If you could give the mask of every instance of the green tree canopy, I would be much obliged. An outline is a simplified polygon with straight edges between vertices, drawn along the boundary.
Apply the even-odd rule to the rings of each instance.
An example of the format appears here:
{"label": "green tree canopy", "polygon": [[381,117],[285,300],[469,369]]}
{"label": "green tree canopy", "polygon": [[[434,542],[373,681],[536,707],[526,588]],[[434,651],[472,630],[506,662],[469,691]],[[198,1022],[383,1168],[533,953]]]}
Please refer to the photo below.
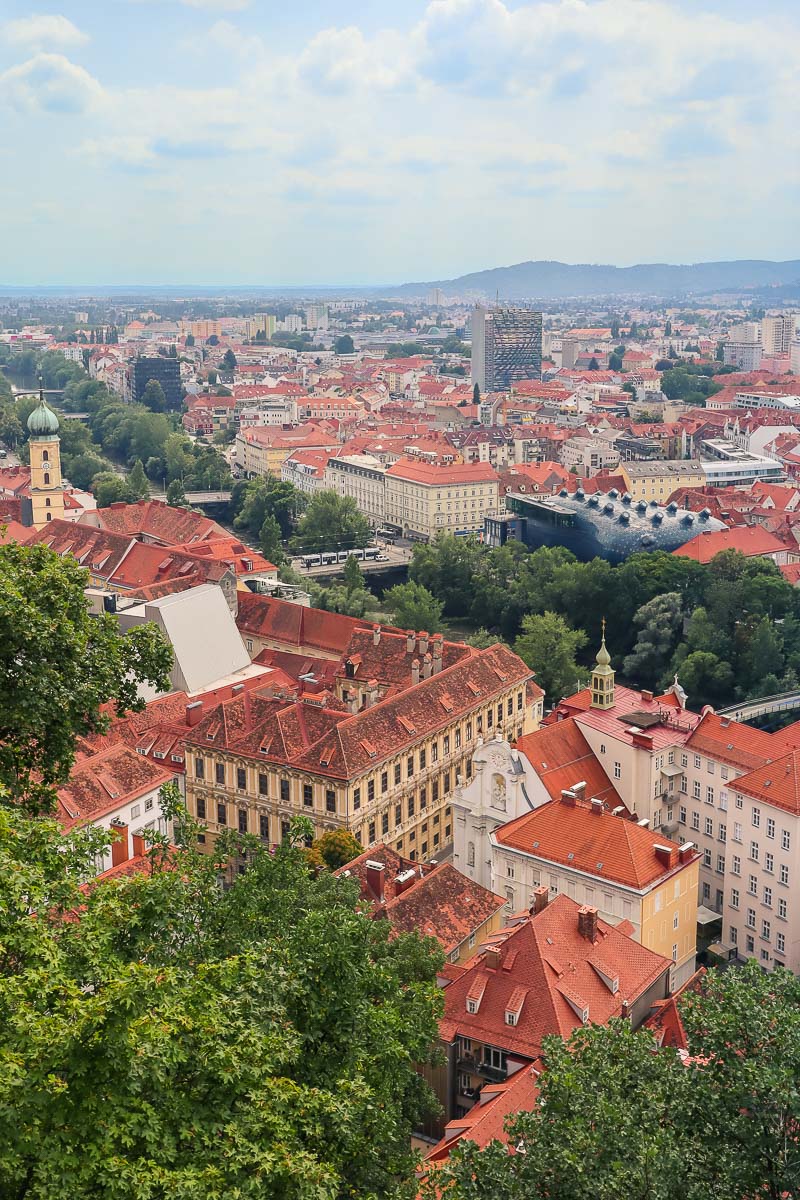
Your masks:
{"label": "green tree canopy", "polygon": [[351,355],[356,351],[352,337],[347,333],[336,338],[334,344],[334,350],[337,355]]}
{"label": "green tree canopy", "polygon": [[95,496],[98,508],[105,508],[116,502],[132,503],[136,498],[135,494],[125,477],[113,472],[104,472],[94,476],[92,480],[92,490]]}
{"label": "green tree canopy", "polygon": [[141,403],[152,412],[162,413],[165,412],[167,406],[165,394],[161,385],[157,380],[151,379],[147,383],[141,398]]}
{"label": "green tree canopy", "polygon": [[291,531],[294,515],[304,506],[305,498],[292,484],[266,475],[237,485],[233,490],[234,522],[235,528],[258,538],[266,516],[273,516],[279,526],[282,539],[288,537]]}
{"label": "green tree canopy", "polygon": [[259,533],[259,547],[263,555],[276,566],[281,565],[286,559],[281,540],[281,529],[274,515],[268,512],[263,521]]}
{"label": "green tree canopy", "polygon": [[429,1058],[441,1002],[435,974],[443,959],[437,946],[412,934],[390,939],[388,922],[370,920],[358,910],[358,890],[351,880],[312,874],[290,839],[272,855],[255,839],[247,840],[248,870],[225,892],[218,886],[223,857],[215,860],[190,848],[198,829],[177,807],[179,849],[168,857],[154,844],[149,872],[93,884],[85,893],[79,885],[92,874],[98,836],[94,830],[63,835],[55,821],[27,821],[14,809],[0,806],[0,1112],[0,1195],[28,1200],[131,1200],[222,1200],[269,1197],[302,1200],[413,1196],[412,1127],[427,1109],[430,1093],[414,1065]]}
{"label": "green tree canopy", "polygon": [[581,629],[572,629],[562,617],[553,612],[548,611],[541,614],[532,614],[525,617],[522,623],[522,632],[515,643],[515,650],[535,673],[537,683],[543,688],[550,702],[554,703],[577,690],[581,686],[584,674],[577,665],[576,656],[587,642],[587,634]]}
{"label": "green tree canopy", "polygon": [[363,574],[359,562],[354,555],[349,555],[346,561],[342,575],[342,581],[345,587],[349,591],[357,591],[363,589],[365,585]]}
{"label": "green tree canopy", "polygon": [[394,624],[404,629],[423,630],[433,634],[441,629],[442,613],[442,603],[422,584],[410,580],[404,584],[399,584],[387,590],[383,598],[384,605],[393,615]]}
{"label": "green tree canopy", "polygon": [[341,829],[327,831],[314,841],[311,849],[316,852],[327,867],[331,870],[335,870],[347,864],[363,852],[363,848],[350,831]]}
{"label": "green tree canopy", "polygon": [[331,550],[357,549],[367,546],[372,538],[372,532],[368,521],[360,511],[352,497],[339,495],[331,490],[322,490],[312,497],[298,524],[294,545],[297,551],[310,553]]}
{"label": "green tree canopy", "polygon": [[683,607],[681,594],[672,592],[657,596],[640,607],[634,618],[634,623],[639,630],[634,650],[624,658],[624,671],[629,678],[640,686],[654,686],[661,677],[671,657],[681,630],[683,618]]}
{"label": "green tree canopy", "polygon": [[141,459],[137,459],[128,476],[128,484],[137,499],[146,499],[150,494],[148,482]]}
{"label": "green tree canopy", "polygon": [[237,359],[232,349],[228,348],[225,352],[222,359],[222,365],[226,371],[235,371],[237,364]]}
{"label": "green tree canopy", "polygon": [[112,700],[120,711],[142,709],[137,687],[144,682],[167,691],[172,652],[153,625],[140,626],[121,636],[113,615],[90,616],[84,594],[89,575],[73,558],[60,556],[40,544],[29,547],[13,543],[0,547],[0,784],[12,797],[33,807],[45,805],[52,796],[52,787],[65,783],[73,762],[75,737],[105,727],[99,708]]}

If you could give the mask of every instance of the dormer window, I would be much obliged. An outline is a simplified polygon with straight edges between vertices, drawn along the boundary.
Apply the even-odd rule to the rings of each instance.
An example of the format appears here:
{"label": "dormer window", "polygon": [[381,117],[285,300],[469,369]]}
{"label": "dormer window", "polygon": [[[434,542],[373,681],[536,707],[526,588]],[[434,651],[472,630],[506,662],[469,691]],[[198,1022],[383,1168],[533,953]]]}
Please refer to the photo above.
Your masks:
{"label": "dormer window", "polygon": [[474,999],[468,999],[466,1007],[467,1007],[467,1012],[473,1015],[477,1013],[478,1009],[478,1002]]}
{"label": "dormer window", "polygon": [[517,1012],[505,1011],[505,1021],[506,1025],[511,1026],[516,1026],[517,1022]]}

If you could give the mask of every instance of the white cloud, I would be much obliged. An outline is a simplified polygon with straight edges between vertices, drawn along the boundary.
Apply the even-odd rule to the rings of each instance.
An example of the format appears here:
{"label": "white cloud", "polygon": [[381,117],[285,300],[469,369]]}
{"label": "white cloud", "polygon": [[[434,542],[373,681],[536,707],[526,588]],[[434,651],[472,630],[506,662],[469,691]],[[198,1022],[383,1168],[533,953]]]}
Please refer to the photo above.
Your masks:
{"label": "white cloud", "polygon": [[210,12],[234,12],[241,11],[249,7],[250,0],[179,0],[184,6]]}
{"label": "white cloud", "polygon": [[0,39],[10,45],[32,49],[48,48],[53,49],[68,49],[84,44],[89,40],[88,36],[63,15],[34,14],[30,16],[9,21],[0,27]]}
{"label": "white cloud", "polygon": [[72,114],[82,113],[100,106],[106,94],[99,82],[82,67],[73,63],[63,55],[40,53],[21,64],[10,68],[0,75],[0,101],[20,111]]}

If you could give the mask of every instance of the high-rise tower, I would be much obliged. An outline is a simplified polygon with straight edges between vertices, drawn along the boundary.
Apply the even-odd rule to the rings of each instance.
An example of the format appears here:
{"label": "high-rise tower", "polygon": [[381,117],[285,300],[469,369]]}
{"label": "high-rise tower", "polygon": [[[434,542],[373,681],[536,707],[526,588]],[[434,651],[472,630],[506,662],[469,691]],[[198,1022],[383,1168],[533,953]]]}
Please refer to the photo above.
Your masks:
{"label": "high-rise tower", "polygon": [[471,326],[472,366],[472,382],[478,384],[482,392],[505,391],[510,389],[514,383],[526,379],[537,379],[541,377],[542,352],[542,313],[526,309],[476,306],[473,311]]}

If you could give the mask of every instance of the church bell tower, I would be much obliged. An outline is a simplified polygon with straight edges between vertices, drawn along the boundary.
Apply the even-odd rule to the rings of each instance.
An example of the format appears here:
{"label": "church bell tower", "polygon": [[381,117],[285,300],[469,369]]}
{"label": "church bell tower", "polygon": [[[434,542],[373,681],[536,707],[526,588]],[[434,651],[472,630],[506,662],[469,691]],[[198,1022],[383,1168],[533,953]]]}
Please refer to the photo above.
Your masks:
{"label": "church bell tower", "polygon": [[605,619],[603,617],[601,646],[596,656],[596,663],[592,671],[591,682],[591,707],[595,709],[609,709],[613,707],[615,702],[615,673],[611,665],[611,658],[606,648],[605,637]]}
{"label": "church bell tower", "polygon": [[64,516],[64,495],[60,459],[59,421],[57,416],[45,401],[41,386],[39,405],[31,413],[28,419],[31,483],[29,504],[23,504],[22,523],[40,530],[50,521]]}

